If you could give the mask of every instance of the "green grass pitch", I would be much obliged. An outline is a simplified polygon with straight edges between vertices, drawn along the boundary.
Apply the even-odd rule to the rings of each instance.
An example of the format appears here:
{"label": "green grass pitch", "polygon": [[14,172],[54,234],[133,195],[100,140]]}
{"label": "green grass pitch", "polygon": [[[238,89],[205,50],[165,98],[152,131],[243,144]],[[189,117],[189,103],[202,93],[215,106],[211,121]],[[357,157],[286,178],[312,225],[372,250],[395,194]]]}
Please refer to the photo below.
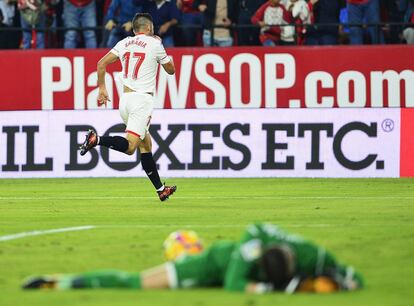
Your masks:
{"label": "green grass pitch", "polygon": [[[286,305],[385,306],[414,305],[414,179],[170,179],[179,186],[177,193],[166,203],[159,202],[148,179],[111,178],[107,179],[42,179],[0,180],[0,237],[28,231],[54,229],[87,225],[98,226],[94,229],[35,236],[0,242],[0,306],[28,305],[77,305],[120,305],[227,306]],[[365,276],[366,288],[358,292],[323,295],[299,294],[290,296],[281,293],[258,296],[241,293],[229,293],[219,289],[206,289],[171,291],[98,290],[85,290],[60,292],[44,291],[30,292],[22,291],[19,287],[24,278],[32,274],[68,273],[110,268],[131,271],[144,269],[163,262],[161,243],[169,232],[187,227],[196,230],[207,245],[217,239],[237,239],[246,225],[257,220],[278,224],[289,231],[298,233],[328,248],[343,262],[351,264]]]}

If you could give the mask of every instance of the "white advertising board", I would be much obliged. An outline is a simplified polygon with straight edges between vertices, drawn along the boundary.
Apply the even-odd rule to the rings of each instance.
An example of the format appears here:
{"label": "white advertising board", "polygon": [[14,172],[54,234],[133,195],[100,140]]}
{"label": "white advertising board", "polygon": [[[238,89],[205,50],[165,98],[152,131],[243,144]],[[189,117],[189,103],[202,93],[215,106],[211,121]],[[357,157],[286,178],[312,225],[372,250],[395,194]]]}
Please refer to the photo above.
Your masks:
{"label": "white advertising board", "polygon": [[[400,143],[400,109],[268,109],[154,110],[151,131],[153,139],[153,151],[161,177],[399,177]],[[135,177],[146,176],[139,163],[139,154],[130,156],[98,146],[82,158],[79,154],[78,147],[83,140],[85,132],[93,126],[99,134],[123,135],[124,127],[117,110],[72,110],[68,111],[0,111],[0,178],[42,177]]]}

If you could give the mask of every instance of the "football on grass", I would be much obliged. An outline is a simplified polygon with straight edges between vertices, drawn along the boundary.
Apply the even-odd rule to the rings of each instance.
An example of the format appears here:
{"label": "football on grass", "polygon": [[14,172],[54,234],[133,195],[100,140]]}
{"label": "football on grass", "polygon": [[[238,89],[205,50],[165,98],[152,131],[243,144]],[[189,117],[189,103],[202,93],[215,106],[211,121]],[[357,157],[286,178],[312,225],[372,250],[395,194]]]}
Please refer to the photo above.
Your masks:
{"label": "football on grass", "polygon": [[166,239],[163,244],[165,258],[169,261],[174,261],[184,256],[193,255],[200,253],[203,249],[203,246],[201,240],[195,231],[180,230],[171,233]]}

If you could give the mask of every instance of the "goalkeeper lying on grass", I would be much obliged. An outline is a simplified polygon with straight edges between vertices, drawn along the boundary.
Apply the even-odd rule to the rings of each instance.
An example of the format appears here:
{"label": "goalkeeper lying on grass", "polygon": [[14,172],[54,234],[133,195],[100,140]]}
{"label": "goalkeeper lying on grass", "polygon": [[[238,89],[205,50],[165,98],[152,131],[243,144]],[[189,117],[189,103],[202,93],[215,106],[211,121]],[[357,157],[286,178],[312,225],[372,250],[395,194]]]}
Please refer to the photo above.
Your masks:
{"label": "goalkeeper lying on grass", "polygon": [[61,289],[102,288],[160,289],[167,289],[199,287],[222,287],[226,290],[233,291],[242,291],[260,293],[271,291],[284,291],[290,293],[298,291],[315,292],[331,292],[341,290],[354,290],[362,287],[363,283],[360,274],[356,273],[352,267],[339,264],[333,255],[323,248],[303,239],[298,236],[289,234],[277,227],[269,224],[249,225],[239,242],[221,241],[216,242],[209,248],[195,255],[183,256],[176,260],[139,273],[132,273],[113,270],[91,272],[82,274],[34,277],[27,280],[23,285],[24,289],[45,288]]}

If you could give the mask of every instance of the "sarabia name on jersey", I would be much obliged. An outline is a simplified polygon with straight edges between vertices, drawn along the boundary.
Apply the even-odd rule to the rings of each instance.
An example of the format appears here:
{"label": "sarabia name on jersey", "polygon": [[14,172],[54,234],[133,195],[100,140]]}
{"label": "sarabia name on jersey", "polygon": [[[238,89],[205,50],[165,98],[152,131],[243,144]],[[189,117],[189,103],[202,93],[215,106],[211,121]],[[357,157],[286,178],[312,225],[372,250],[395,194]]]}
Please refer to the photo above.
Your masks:
{"label": "sarabia name on jersey", "polygon": [[148,44],[142,41],[137,37],[138,38],[136,38],[132,40],[130,40],[126,42],[124,47],[127,48],[129,46],[134,44],[143,48],[145,48],[147,45]]}

